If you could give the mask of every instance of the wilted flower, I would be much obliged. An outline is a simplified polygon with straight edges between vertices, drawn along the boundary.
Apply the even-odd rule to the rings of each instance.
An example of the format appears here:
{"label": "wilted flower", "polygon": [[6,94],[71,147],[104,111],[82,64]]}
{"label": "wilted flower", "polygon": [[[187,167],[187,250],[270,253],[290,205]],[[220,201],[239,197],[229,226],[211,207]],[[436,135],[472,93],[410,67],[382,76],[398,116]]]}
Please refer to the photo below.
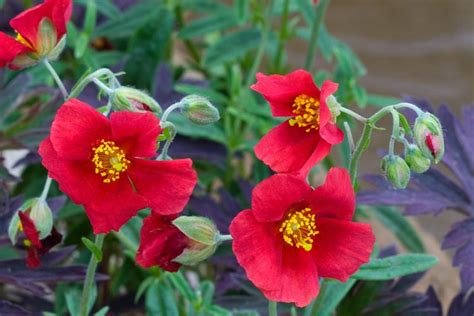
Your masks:
{"label": "wilted flower", "polygon": [[51,60],[57,59],[65,45],[66,35],[66,26],[71,16],[72,10],[72,0],[46,0],[41,4],[36,6],[21,13],[10,21],[10,25],[18,34],[15,39],[1,32],[0,33],[0,67],[7,66],[12,69],[19,69],[33,65],[43,58]]}

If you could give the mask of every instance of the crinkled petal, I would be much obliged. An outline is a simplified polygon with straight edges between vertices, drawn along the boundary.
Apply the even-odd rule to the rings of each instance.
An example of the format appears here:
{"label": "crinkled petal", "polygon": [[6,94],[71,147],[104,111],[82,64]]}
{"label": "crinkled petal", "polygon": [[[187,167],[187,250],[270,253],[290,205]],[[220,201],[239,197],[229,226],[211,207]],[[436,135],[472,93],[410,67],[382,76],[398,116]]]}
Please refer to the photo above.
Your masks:
{"label": "crinkled petal", "polygon": [[62,105],[58,110],[55,118],[52,124],[50,137],[54,148],[59,157],[70,160],[91,160],[93,155],[93,148],[98,145],[99,141],[103,139],[107,141],[112,140],[112,136],[109,123],[106,117],[87,104],[75,99],[71,99]]}
{"label": "crinkled petal", "polygon": [[233,220],[229,229],[233,239],[232,245],[234,253],[239,263],[245,271],[248,278],[261,290],[278,290],[280,287],[279,281],[281,277],[282,265],[283,261],[282,252],[283,243],[275,223],[261,223],[256,220],[253,214],[252,210],[243,210]]}
{"label": "crinkled petal", "polygon": [[316,217],[316,223],[319,234],[315,236],[311,253],[315,261],[320,276],[323,277],[333,278],[338,280],[344,282],[359,269],[361,265],[369,261],[370,257],[375,241],[375,237],[369,224],[367,224],[347,221],[329,218],[320,218]]}
{"label": "crinkled petal", "polygon": [[269,102],[273,116],[293,116],[292,109],[292,105],[296,97],[303,94],[319,99],[320,92],[314,82],[310,73],[303,69],[299,69],[286,75],[266,75],[262,73],[257,73],[257,82],[250,88],[260,93]]}
{"label": "crinkled petal", "polygon": [[316,298],[319,293],[319,289],[318,271],[313,259],[311,253],[285,245],[283,252],[283,261],[280,279],[276,281],[278,285],[278,289],[272,290],[262,290],[263,294],[270,300],[279,302],[294,303],[299,307],[307,306],[312,300]]}
{"label": "crinkled petal", "polygon": [[253,214],[258,221],[263,222],[280,220],[283,216],[290,208],[294,204],[302,200],[310,194],[312,190],[303,178],[288,174],[276,174],[258,184],[252,191],[252,206]]}
{"label": "crinkled petal", "polygon": [[287,120],[271,130],[268,134],[264,136],[256,146],[254,150],[257,157],[270,167],[274,171],[282,173],[298,173],[308,161],[315,151],[320,140],[318,133],[316,131],[306,132],[304,128],[289,125]]}
{"label": "crinkled petal", "polygon": [[133,182],[136,192],[142,196],[147,202],[147,206],[152,208],[153,212],[163,215],[177,214],[183,210],[187,203],[192,193],[197,180],[197,176],[192,166],[192,160],[186,159],[163,161],[154,161],[150,160],[134,159],[131,163],[128,172]]}
{"label": "crinkled petal", "polygon": [[331,168],[326,177],[324,184],[316,188],[310,195],[308,199],[316,213],[317,218],[325,217],[351,221],[355,208],[355,194],[351,182],[350,177],[346,169],[340,168]]}
{"label": "crinkled petal", "polygon": [[161,131],[159,119],[149,112],[145,113],[139,113],[122,111],[120,112],[115,112],[111,114],[110,122],[113,138],[129,156],[149,158],[156,154],[156,147],[157,139]]}
{"label": "crinkled petal", "polygon": [[31,51],[29,48],[13,38],[1,32],[0,33],[0,67],[11,66],[11,64],[16,57],[27,52]]}

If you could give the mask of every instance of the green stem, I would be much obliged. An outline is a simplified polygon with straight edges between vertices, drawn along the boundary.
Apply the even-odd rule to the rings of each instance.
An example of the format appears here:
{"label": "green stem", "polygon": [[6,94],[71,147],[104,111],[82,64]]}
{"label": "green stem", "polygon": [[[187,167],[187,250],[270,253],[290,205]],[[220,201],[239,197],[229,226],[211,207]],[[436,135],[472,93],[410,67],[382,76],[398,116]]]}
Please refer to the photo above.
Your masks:
{"label": "green stem", "polygon": [[287,26],[289,11],[289,0],[284,0],[282,17],[281,18],[281,26],[279,35],[279,39],[277,51],[275,58],[274,64],[275,70],[276,68],[276,73],[280,73],[280,67],[281,63],[286,40],[287,38]]}
{"label": "green stem", "polygon": [[180,102],[177,102],[168,107],[164,112],[161,118],[161,121],[162,123],[167,121],[169,115],[174,111],[178,109],[180,109],[185,105]]}
{"label": "green stem", "polygon": [[171,135],[167,138],[160,155],[158,156],[157,160],[171,160],[167,153],[168,153],[169,148],[173,141],[176,136],[177,131],[175,125],[170,122],[166,121],[162,121],[160,126],[164,129],[167,128],[170,134]]}
{"label": "green stem", "polygon": [[68,99],[68,93],[63,83],[59,77],[57,73],[47,59],[45,58],[46,59],[42,59],[42,61],[45,66],[48,70],[55,81],[61,92],[65,101],[66,100]]}
{"label": "green stem", "polygon": [[49,192],[52,182],[52,178],[51,178],[48,176],[44,185],[43,190],[41,194],[40,199],[41,200],[45,201]]}
{"label": "green stem", "polygon": [[312,24],[309,45],[304,68],[310,71],[313,65],[316,55],[316,50],[318,39],[319,34],[321,26],[324,21],[325,14],[330,1],[331,0],[321,0],[317,6],[316,4],[315,11],[315,17]]}
{"label": "green stem", "polygon": [[114,92],[114,90],[110,88],[97,78],[92,78],[93,82],[109,96],[113,94]]}
{"label": "green stem", "polygon": [[263,57],[268,39],[268,35],[271,27],[271,18],[273,10],[274,1],[269,0],[267,11],[264,20],[264,24],[261,31],[262,35],[259,48],[258,49],[254,61],[248,74],[247,75],[244,86],[247,87],[253,82],[259,66]]}
{"label": "green stem", "polygon": [[340,112],[345,113],[348,115],[361,122],[364,123],[367,121],[367,118],[366,118],[351,110],[347,108],[340,106],[342,107],[339,107]]}
{"label": "green stem", "polygon": [[230,235],[220,235],[219,238],[220,241],[226,241],[233,240],[232,236]]}
{"label": "green stem", "polygon": [[[98,262],[94,254],[91,253],[91,257],[87,268],[86,277],[82,293],[79,316],[87,316],[88,312],[90,293],[91,289],[94,284],[95,274]],[[95,240],[95,246],[101,251],[104,242],[105,234],[97,234]]]}
{"label": "green stem", "polygon": [[277,302],[271,301],[269,301],[268,306],[268,315],[271,316],[277,316]]}

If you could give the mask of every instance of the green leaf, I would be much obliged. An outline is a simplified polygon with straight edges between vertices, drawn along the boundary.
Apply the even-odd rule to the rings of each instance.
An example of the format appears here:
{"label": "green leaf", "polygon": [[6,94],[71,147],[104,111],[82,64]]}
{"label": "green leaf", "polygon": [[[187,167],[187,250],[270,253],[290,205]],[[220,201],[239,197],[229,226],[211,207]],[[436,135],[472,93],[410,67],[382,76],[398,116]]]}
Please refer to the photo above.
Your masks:
{"label": "green leaf", "polygon": [[106,316],[106,315],[110,308],[107,306],[106,306],[102,308],[93,315],[95,316]]}
{"label": "green leaf", "polygon": [[[66,302],[67,308],[71,316],[75,316],[79,315],[81,298],[82,291],[77,288],[69,288],[65,295]],[[89,313],[94,305],[97,297],[97,288],[95,285],[90,288],[89,297],[88,303],[89,305],[87,310],[89,315]]]}
{"label": "green leaf", "polygon": [[415,230],[409,221],[397,210],[393,208],[387,207],[377,207],[373,212],[378,220],[397,237],[400,241],[410,252],[421,253],[425,252],[425,250],[422,242]]}
{"label": "green leaf", "polygon": [[147,311],[147,315],[153,316],[156,315],[168,316],[179,315],[178,307],[175,296],[172,289],[171,289],[163,283],[155,282],[148,289],[146,293],[145,302],[146,309]]}
{"label": "green leaf", "polygon": [[374,259],[362,266],[357,273],[351,277],[355,279],[368,280],[388,280],[414,273],[424,271],[430,268],[438,262],[437,258],[433,256],[425,254],[404,254],[402,255],[393,256],[381,259]]}
{"label": "green leaf", "polygon": [[206,306],[211,305],[213,300],[214,292],[215,288],[213,283],[211,281],[207,281],[202,282],[200,286],[200,292],[202,299],[203,305]]}
{"label": "green leaf", "polygon": [[95,243],[85,237],[82,237],[81,239],[84,244],[93,254],[98,262],[100,262],[102,259],[102,252],[95,244]]}
{"label": "green leaf", "polygon": [[179,271],[175,273],[166,273],[166,275],[173,285],[178,291],[182,296],[191,302],[195,302],[198,300],[197,299],[196,295],[191,287],[183,275],[181,271]]}
{"label": "green leaf", "polygon": [[228,102],[228,100],[226,96],[225,95],[210,88],[201,87],[193,85],[185,84],[176,84],[174,89],[178,92],[189,95],[190,94],[194,94],[202,96],[207,98],[212,102],[218,104],[224,104]]}
{"label": "green leaf", "polygon": [[400,123],[403,129],[406,136],[412,136],[412,131],[409,123],[407,119],[403,114],[399,112],[398,115],[399,115]]}
{"label": "green leaf", "polygon": [[257,316],[259,315],[255,312],[252,312],[252,314],[249,313],[243,314],[239,312],[237,313],[233,313],[219,306],[215,305],[211,305],[205,309],[206,313],[206,315],[213,316]]}
{"label": "green leaf", "polygon": [[[97,7],[98,12],[99,12],[109,18],[117,18],[121,13],[119,9],[115,6],[111,0],[95,0]],[[86,5],[87,4],[89,0],[74,0],[75,3],[80,3],[78,4]]]}
{"label": "green leaf", "polygon": [[221,3],[217,2],[214,0],[182,0],[182,7],[187,9],[186,10],[205,13],[207,12],[211,12],[225,10],[229,10],[230,8],[228,6]]}
{"label": "green leaf", "polygon": [[178,33],[178,37],[182,39],[188,39],[200,36],[204,36],[210,33],[225,30],[235,26],[237,23],[236,17],[232,11],[224,10],[226,11],[219,11],[212,15],[200,19],[194,20],[181,29]]}
{"label": "green leaf", "polygon": [[365,108],[367,104],[367,94],[366,90],[359,85],[357,84],[356,84],[352,87],[352,91],[354,99],[354,100],[360,108]]}
{"label": "green leaf", "polygon": [[261,41],[261,35],[259,30],[252,28],[227,34],[222,37],[207,50],[204,61],[205,66],[212,67],[227,62],[231,61],[243,56],[253,49],[257,48]]}
{"label": "green leaf", "polygon": [[222,144],[226,144],[226,138],[222,130],[215,124],[200,126],[191,123],[182,115],[177,113],[173,113],[169,115],[169,119],[177,128],[177,132],[178,134],[194,138],[202,138],[217,142]]}
{"label": "green leaf", "polygon": [[243,24],[247,21],[249,14],[249,1],[247,0],[236,0],[234,4],[234,12],[236,17],[239,24]]}
{"label": "green leaf", "polygon": [[334,280],[324,279],[322,282],[320,292],[316,300],[312,302],[309,306],[305,308],[304,316],[331,316],[338,305],[346,295],[353,286],[355,284],[355,280],[350,279],[344,283]]}
{"label": "green leaf", "polygon": [[393,105],[401,102],[401,100],[400,99],[388,96],[372,94],[368,94],[368,104],[380,107],[384,107],[389,105]]}
{"label": "green leaf", "polygon": [[145,292],[153,283],[155,280],[156,279],[152,276],[149,276],[141,283],[136,293],[135,297],[134,302],[137,303],[141,297]]}

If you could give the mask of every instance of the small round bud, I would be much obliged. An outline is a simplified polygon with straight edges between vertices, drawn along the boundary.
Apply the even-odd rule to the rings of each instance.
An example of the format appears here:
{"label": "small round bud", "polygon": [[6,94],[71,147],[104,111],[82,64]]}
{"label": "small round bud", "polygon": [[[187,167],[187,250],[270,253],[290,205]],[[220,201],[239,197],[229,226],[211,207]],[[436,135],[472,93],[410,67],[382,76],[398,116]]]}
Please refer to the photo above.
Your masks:
{"label": "small round bud", "polygon": [[173,261],[186,265],[193,265],[206,259],[213,255],[220,242],[220,237],[218,229],[212,221],[204,217],[190,216],[181,216],[174,220],[173,223],[181,232],[189,238],[189,244],[180,255],[176,257]]}
{"label": "small round bud", "polygon": [[405,161],[400,156],[394,155],[386,155],[382,160],[381,167],[387,179],[391,182],[394,187],[398,189],[402,189],[406,188],[409,182],[410,178],[410,169]]}
{"label": "small round bud", "polygon": [[418,173],[422,173],[426,172],[429,168],[431,164],[431,161],[423,155],[422,151],[415,145],[411,144],[407,149],[406,155],[405,156],[405,160],[407,164],[413,172]]}
{"label": "small round bud", "polygon": [[197,95],[190,95],[183,98],[180,103],[183,105],[182,109],[182,113],[192,122],[199,125],[206,125],[211,124],[217,122],[220,118],[219,112],[216,107],[213,106],[208,99]]}
{"label": "small round bud", "polygon": [[114,90],[111,96],[110,101],[114,110],[123,111],[142,112],[151,111],[149,112],[161,113],[162,110],[159,104],[151,97],[146,93],[140,90],[128,87],[120,87]]}
{"label": "small round bud", "polygon": [[425,157],[429,158],[432,162],[438,163],[442,158],[444,154],[444,140],[442,128],[441,124],[437,117],[432,114],[428,112],[425,112],[416,119],[414,127],[414,138],[416,143]]}
{"label": "small round bud", "polygon": [[[39,234],[39,238],[42,239],[46,238],[51,232],[53,228],[53,216],[52,212],[47,203],[43,200],[38,198],[34,198],[26,201],[21,207],[19,211],[23,211],[27,213],[33,222]],[[12,218],[9,225],[8,232],[9,237],[12,244],[15,244],[17,239],[20,232],[23,231],[17,211]]]}
{"label": "small round bud", "polygon": [[331,120],[334,124],[336,122],[337,118],[340,114],[341,113],[340,110],[341,105],[340,104],[337,100],[334,95],[331,95],[326,98],[326,103],[331,113]]}

